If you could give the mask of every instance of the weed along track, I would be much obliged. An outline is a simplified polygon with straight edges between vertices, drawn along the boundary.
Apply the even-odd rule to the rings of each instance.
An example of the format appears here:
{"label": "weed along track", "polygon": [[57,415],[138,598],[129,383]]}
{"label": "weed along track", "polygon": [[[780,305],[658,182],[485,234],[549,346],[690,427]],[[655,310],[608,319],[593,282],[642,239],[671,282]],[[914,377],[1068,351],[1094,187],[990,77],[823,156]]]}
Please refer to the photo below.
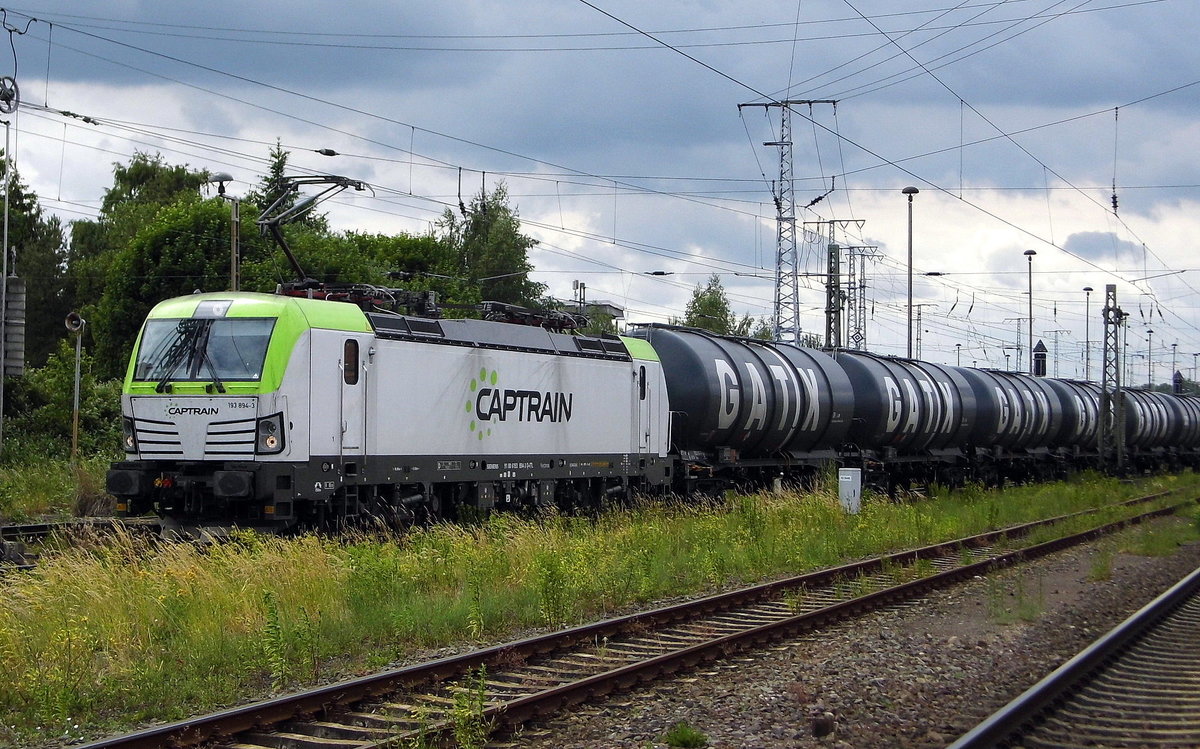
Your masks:
{"label": "weed along track", "polygon": [[[629,615],[277,698],[92,744],[88,748],[212,745],[235,749],[301,747],[370,747],[455,737],[461,745],[479,745],[490,732],[509,730],[527,721],[597,697],[617,693],[648,680],[818,628],[887,605],[917,598],[930,590],[1068,547],[1153,517],[1169,514],[1194,501],[1171,503],[1161,493],[1102,508],[1016,526]],[[1148,513],[1135,505],[1161,499]]]}

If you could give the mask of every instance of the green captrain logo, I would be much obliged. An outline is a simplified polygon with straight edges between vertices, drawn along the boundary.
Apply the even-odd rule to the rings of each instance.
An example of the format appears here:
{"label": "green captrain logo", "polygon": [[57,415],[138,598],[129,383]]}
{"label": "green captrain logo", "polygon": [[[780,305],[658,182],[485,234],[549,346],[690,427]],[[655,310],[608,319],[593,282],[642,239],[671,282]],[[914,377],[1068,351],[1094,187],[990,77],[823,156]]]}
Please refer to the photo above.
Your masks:
{"label": "green captrain logo", "polygon": [[470,419],[469,428],[480,440],[493,434],[492,426],[502,422],[566,422],[571,419],[573,404],[573,393],[554,391],[503,388],[499,386],[499,375],[497,370],[480,369],[479,377],[471,379],[469,387],[471,395],[466,404],[466,412],[475,418]]}

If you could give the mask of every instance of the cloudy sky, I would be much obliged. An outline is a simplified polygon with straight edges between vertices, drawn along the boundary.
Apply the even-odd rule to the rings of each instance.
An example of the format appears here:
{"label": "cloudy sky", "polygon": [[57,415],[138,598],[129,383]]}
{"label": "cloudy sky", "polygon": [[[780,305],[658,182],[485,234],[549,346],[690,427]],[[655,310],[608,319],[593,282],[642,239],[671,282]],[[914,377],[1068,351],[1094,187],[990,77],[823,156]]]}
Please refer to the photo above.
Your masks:
{"label": "cloudy sky", "polygon": [[[830,220],[841,244],[876,248],[866,267],[868,347],[898,355],[906,349],[907,207],[901,187],[919,187],[914,206],[914,300],[921,308],[921,358],[965,365],[1027,367],[1028,250],[1032,250],[1034,335],[1058,354],[1058,374],[1083,377],[1085,338],[1091,341],[1093,379],[1098,377],[1104,287],[1113,283],[1126,313],[1131,381],[1167,380],[1173,357],[1188,376],[1200,350],[1200,260],[1193,245],[1200,236],[1200,3],[1190,0],[849,0],[641,2],[630,0],[526,0],[522,2],[223,2],[47,0],[5,10],[11,48],[0,52],[0,74],[16,77],[22,97],[12,130],[19,170],[50,209],[68,220],[94,216],[114,164],[140,151],[234,176],[233,194],[250,188],[276,138],[292,151],[295,173],[338,173],[371,183],[375,195],[346,195],[326,205],[337,229],[424,233],[447,207],[503,180],[529,234],[541,241],[531,258],[553,295],[572,299],[574,281],[585,283],[587,298],[612,300],[634,321],[661,321],[680,315],[695,285],[718,272],[738,313],[759,317],[772,313],[780,147],[779,107],[749,106],[784,100],[836,100],[792,107],[793,176],[803,274],[821,272]],[[799,323],[805,331],[824,332],[824,279],[803,276]]]}

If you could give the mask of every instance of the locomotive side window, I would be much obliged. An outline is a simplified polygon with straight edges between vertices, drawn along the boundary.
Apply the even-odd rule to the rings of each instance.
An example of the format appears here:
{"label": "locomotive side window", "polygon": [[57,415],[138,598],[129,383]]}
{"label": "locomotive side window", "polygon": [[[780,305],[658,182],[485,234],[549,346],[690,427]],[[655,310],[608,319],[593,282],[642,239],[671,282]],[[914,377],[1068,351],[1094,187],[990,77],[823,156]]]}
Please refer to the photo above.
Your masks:
{"label": "locomotive side window", "polygon": [[354,385],[358,383],[359,379],[359,348],[358,341],[353,339],[349,339],[344,342],[343,363],[343,376],[345,384],[350,385]]}
{"label": "locomotive side window", "polygon": [[646,388],[646,368],[643,366],[639,366],[639,392],[640,400],[645,400],[647,395]]}

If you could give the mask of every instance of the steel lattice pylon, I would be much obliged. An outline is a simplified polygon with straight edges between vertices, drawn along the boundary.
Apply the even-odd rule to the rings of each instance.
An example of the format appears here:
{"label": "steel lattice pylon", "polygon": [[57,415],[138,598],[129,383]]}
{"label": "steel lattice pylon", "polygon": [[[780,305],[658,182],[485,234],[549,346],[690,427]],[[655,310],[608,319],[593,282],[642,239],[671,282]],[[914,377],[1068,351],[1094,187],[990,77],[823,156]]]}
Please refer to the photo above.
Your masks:
{"label": "steel lattice pylon", "polygon": [[781,115],[779,140],[763,144],[780,148],[780,177],[772,196],[775,203],[777,216],[777,233],[774,304],[774,337],[776,341],[799,343],[801,335],[799,315],[799,265],[796,216],[793,181],[791,127],[791,106],[805,104],[811,108],[813,104],[822,103],[836,105],[835,100],[783,100],[766,102],[738,104],[738,108],[748,107],[779,108]]}
{"label": "steel lattice pylon", "polygon": [[858,283],[861,275],[854,247],[847,247],[847,266],[845,291],[846,313],[846,344],[848,348],[863,349],[865,341],[865,336],[860,323],[863,319],[860,308]]}
{"label": "steel lattice pylon", "polygon": [[776,284],[773,310],[775,322],[775,340],[798,343],[800,336],[799,313],[798,262],[794,192],[792,181],[792,151],[790,117],[790,109],[786,104],[781,107],[780,140],[774,143],[780,150],[780,179],[774,196],[777,210]]}
{"label": "steel lattice pylon", "polygon": [[829,243],[827,251],[826,310],[826,323],[825,346],[829,349],[836,349],[841,347],[841,313],[844,296],[840,283],[840,247],[835,243]]}
{"label": "steel lattice pylon", "polygon": [[1107,284],[1105,292],[1105,304],[1103,308],[1104,331],[1099,434],[1099,448],[1102,464],[1107,465],[1114,462],[1118,473],[1125,469],[1125,439],[1124,400],[1121,381],[1121,362],[1120,333],[1125,315],[1116,302],[1116,284]]}

